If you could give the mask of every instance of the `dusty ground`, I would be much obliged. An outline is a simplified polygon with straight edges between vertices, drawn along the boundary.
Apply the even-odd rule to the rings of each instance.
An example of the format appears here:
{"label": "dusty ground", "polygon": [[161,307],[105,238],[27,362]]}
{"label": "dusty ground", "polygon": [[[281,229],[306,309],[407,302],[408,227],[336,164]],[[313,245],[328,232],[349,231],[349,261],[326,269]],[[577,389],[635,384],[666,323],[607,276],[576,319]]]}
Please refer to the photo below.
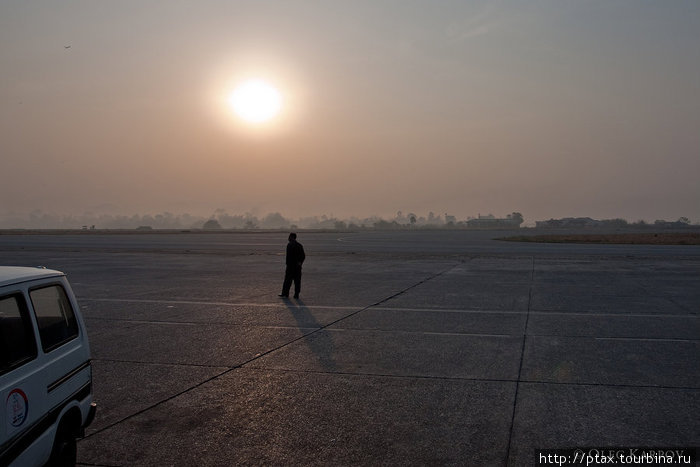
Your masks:
{"label": "dusty ground", "polygon": [[641,244],[664,245],[700,245],[700,233],[687,232],[689,233],[636,233],[614,234],[559,234],[537,235],[523,235],[502,238],[498,240],[526,242],[553,243],[587,243],[610,244]]}

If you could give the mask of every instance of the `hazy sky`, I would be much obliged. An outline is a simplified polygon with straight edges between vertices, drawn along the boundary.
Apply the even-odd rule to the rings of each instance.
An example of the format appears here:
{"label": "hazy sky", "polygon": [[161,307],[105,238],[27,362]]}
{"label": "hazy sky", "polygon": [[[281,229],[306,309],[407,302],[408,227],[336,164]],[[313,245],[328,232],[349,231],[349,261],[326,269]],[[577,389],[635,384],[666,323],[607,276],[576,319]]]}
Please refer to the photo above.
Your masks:
{"label": "hazy sky", "polygon": [[[520,210],[528,221],[568,216],[623,217],[629,220],[688,217],[700,222],[700,2],[691,0],[367,1],[106,1],[0,0],[0,215],[37,210],[78,215],[88,211],[122,214],[171,212],[208,215],[220,207],[231,213],[279,211],[285,215],[393,216],[396,211],[450,213],[459,219],[491,212],[500,216]],[[255,76],[275,85],[284,99],[281,114],[257,128],[238,120],[226,102],[237,83]]]}

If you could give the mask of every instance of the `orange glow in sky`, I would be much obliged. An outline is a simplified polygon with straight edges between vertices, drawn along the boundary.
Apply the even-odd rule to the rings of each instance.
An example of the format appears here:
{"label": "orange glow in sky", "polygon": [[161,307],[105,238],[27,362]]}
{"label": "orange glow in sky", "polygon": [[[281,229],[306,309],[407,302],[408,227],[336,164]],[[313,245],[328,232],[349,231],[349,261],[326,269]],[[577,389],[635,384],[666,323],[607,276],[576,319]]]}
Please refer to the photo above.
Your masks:
{"label": "orange glow in sky", "polygon": [[630,221],[687,218],[700,223],[700,46],[700,2],[640,2],[636,0],[569,2],[473,1],[432,3],[391,1],[309,2],[305,0],[164,2],[0,2],[0,227],[22,227],[21,219],[40,218],[42,213],[71,216],[182,213],[206,216],[219,209],[238,214],[278,212],[288,216],[394,216],[397,211],[448,213],[462,219],[480,214],[521,212],[528,222],[564,217],[624,218]]}

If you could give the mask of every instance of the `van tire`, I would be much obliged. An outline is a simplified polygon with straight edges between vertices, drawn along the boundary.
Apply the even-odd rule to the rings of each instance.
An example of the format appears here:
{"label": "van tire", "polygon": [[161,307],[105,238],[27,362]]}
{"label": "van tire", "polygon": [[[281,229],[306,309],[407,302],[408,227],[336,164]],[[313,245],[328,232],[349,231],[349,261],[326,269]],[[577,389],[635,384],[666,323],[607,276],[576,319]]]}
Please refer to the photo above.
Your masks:
{"label": "van tire", "polygon": [[77,459],[77,438],[75,432],[65,418],[58,428],[48,466],[55,467],[60,467],[75,466]]}

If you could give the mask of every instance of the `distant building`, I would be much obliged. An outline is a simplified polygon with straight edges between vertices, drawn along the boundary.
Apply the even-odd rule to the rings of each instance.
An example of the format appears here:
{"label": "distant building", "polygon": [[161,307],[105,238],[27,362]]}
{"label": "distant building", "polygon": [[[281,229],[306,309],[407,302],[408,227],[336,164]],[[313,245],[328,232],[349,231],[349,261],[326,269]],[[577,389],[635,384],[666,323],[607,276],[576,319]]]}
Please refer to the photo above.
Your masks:
{"label": "distant building", "polygon": [[677,221],[673,221],[657,220],[654,222],[654,226],[665,229],[681,229],[686,228],[690,226],[690,222],[686,218],[682,218]]}
{"label": "distant building", "polygon": [[552,219],[544,221],[536,221],[536,228],[549,229],[576,228],[591,228],[603,226],[603,222],[587,217],[580,217],[578,218],[572,218]]}
{"label": "distant building", "polygon": [[497,218],[491,214],[487,215],[479,215],[479,217],[467,220],[466,224],[468,228],[481,229],[499,229],[508,228],[506,229],[518,228],[523,221],[522,215],[518,213],[513,213],[504,218]]}

